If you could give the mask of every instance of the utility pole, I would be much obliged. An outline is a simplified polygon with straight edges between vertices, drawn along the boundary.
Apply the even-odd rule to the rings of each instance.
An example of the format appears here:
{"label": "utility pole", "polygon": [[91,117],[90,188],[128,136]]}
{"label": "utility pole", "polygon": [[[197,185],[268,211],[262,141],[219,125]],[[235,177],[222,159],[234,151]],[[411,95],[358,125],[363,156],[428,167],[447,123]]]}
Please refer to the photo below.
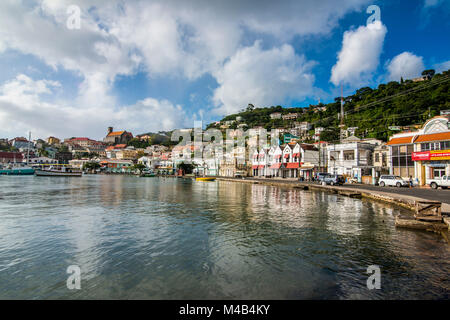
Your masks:
{"label": "utility pole", "polygon": [[341,82],[341,98],[340,119],[340,126],[339,124],[340,130],[340,139],[342,143],[343,136],[344,120],[344,107],[343,90],[343,86]]}

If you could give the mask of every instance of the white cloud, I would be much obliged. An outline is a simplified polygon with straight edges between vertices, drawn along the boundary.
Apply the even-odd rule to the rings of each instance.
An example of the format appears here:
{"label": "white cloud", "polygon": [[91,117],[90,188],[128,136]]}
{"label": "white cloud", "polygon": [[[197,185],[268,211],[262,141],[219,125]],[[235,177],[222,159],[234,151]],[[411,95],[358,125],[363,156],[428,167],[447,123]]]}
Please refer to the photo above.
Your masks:
{"label": "white cloud", "polygon": [[444,62],[438,63],[433,66],[435,70],[438,73],[442,73],[440,72],[446,71],[450,69],[450,60]]}
{"label": "white cloud", "polygon": [[170,101],[148,98],[138,101],[132,105],[119,107],[112,109],[105,106],[96,107],[90,106],[83,108],[79,108],[73,105],[48,102],[45,101],[45,94],[49,95],[60,86],[58,82],[43,80],[34,80],[25,75],[21,74],[14,79],[3,84],[0,88],[0,136],[13,136],[22,135],[31,130],[35,136],[46,137],[50,135],[55,135],[60,137],[75,136],[87,136],[102,138],[108,126],[112,126],[129,130],[136,134],[149,131],[169,130],[186,125],[188,118],[180,105],[173,105]]}
{"label": "white cloud", "polygon": [[387,32],[387,28],[378,20],[366,26],[361,26],[355,30],[345,31],[343,39],[342,48],[338,55],[338,60],[332,69],[331,82],[336,85],[343,83],[348,84],[355,87],[363,85],[367,83],[379,64],[379,60],[382,49],[385,36]]}
{"label": "white cloud", "polygon": [[279,104],[287,98],[296,99],[302,99],[313,93],[314,76],[309,72],[314,63],[306,61],[305,57],[296,55],[292,46],[285,45],[267,50],[263,50],[259,41],[252,46],[243,48],[234,55],[215,76],[220,86],[214,92],[213,101],[218,108],[214,112],[224,114],[235,112],[251,103],[257,106],[267,106]]}
{"label": "white cloud", "polygon": [[418,77],[425,68],[422,57],[417,56],[410,52],[404,52],[394,57],[391,61],[387,63],[388,76],[387,74],[388,80],[395,81],[400,81],[403,76],[404,80],[413,78]]}
{"label": "white cloud", "polygon": [[[119,107],[113,89],[117,75],[133,75],[139,70],[145,70],[150,77],[183,77],[189,81],[207,74],[217,77],[220,87],[215,91],[214,99],[223,111],[232,110],[243,101],[250,99],[255,103],[278,103],[286,97],[301,98],[311,92],[313,77],[308,70],[310,66],[302,56],[297,56],[289,45],[281,45],[298,35],[327,34],[347,12],[361,9],[370,0],[344,0],[337,7],[334,0],[299,1],[287,0],[280,3],[270,0],[239,1],[201,0],[186,1],[182,0],[124,1],[116,0],[76,1],[82,12],[80,30],[69,30],[66,26],[68,6],[75,3],[71,0],[1,0],[0,5],[0,52],[10,49],[37,57],[56,70],[63,69],[71,71],[82,79],[78,87],[77,98],[73,102],[61,101],[58,106],[43,103],[39,94],[26,94],[25,98],[30,99],[28,107],[35,106],[54,113],[41,112],[49,116],[48,121],[35,110],[26,115],[22,107],[17,110],[29,121],[22,126],[27,130],[36,117],[40,120],[40,126],[50,128],[55,135],[63,130],[53,120],[58,118],[70,121],[71,116],[82,118],[91,115],[85,122],[74,120],[75,126],[66,128],[80,132],[77,128],[88,128],[86,123],[103,125],[112,118],[104,119],[96,109],[109,114],[116,114]],[[257,55],[259,63],[238,62],[248,52],[240,48],[249,36],[256,39],[270,38],[276,49],[264,51],[256,45],[253,49]],[[245,69],[240,74],[251,82],[245,83],[232,76],[229,70],[240,63]],[[15,105],[16,100],[7,100],[4,95],[2,113],[6,112],[6,104]],[[275,69],[267,72],[263,70],[261,64],[266,62]],[[264,81],[253,76],[253,72],[267,77]],[[232,84],[231,80],[245,87],[245,91]],[[141,108],[142,101],[133,106],[136,110]],[[254,65],[255,71],[251,70],[245,65]],[[176,119],[176,124],[180,121],[177,116],[167,115]],[[170,123],[161,123],[164,128],[169,127]],[[236,93],[244,95],[239,100]]]}

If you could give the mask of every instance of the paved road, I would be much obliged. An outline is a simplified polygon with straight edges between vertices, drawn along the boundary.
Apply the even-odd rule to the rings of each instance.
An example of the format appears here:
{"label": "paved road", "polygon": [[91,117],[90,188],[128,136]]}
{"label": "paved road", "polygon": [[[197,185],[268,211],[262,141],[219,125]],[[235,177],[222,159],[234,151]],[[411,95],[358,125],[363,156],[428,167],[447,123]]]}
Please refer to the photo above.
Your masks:
{"label": "paved road", "polygon": [[379,191],[396,194],[402,194],[422,198],[430,200],[439,201],[450,204],[450,189],[438,189],[436,190],[428,188],[418,188],[420,187],[407,188],[401,187],[403,188],[391,187],[384,187],[369,185],[352,184],[348,185],[344,185],[352,188]]}
{"label": "paved road", "polygon": [[[370,185],[356,184],[346,184],[343,186],[356,189],[362,189],[378,191],[395,194],[401,194],[435,201],[439,201],[450,204],[450,189],[438,189],[436,190],[428,188],[421,188],[417,187],[409,188],[401,187],[403,188],[391,187],[383,187]],[[245,178],[245,180],[249,180],[275,182],[291,183],[296,184],[300,182],[292,180],[276,179],[263,179]],[[316,184],[318,183],[307,182],[303,182],[300,184]]]}

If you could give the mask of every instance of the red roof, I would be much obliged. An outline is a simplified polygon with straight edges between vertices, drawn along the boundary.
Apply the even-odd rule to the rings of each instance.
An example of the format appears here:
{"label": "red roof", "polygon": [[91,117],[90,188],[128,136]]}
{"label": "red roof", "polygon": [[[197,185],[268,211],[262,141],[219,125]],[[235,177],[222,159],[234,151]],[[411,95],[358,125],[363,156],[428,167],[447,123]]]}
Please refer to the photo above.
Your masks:
{"label": "red roof", "polygon": [[71,139],[69,140],[73,141],[89,141],[90,139],[86,137],[80,137]]}
{"label": "red roof", "polygon": [[108,134],[107,136],[116,136],[121,135],[126,131],[118,131],[109,133]]}
{"label": "red roof", "polygon": [[437,133],[433,134],[421,135],[414,141],[415,143],[420,142],[439,141],[450,140],[450,132],[445,132],[441,133]]}
{"label": "red roof", "polygon": [[121,149],[126,148],[127,145],[125,144],[118,144],[113,147],[116,149]]}
{"label": "red roof", "polygon": [[391,139],[387,144],[388,145],[393,145],[406,144],[410,144],[412,143],[411,139],[412,141],[413,136],[407,136],[409,137],[405,137],[395,138]]}

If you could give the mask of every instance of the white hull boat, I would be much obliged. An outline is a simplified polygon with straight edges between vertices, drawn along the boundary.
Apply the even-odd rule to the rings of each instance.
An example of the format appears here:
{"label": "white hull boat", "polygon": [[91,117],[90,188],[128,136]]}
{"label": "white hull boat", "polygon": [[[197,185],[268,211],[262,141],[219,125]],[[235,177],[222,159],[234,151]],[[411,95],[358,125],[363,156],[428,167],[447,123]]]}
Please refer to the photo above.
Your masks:
{"label": "white hull boat", "polygon": [[44,176],[63,177],[80,177],[82,176],[82,172],[76,171],[72,171],[71,169],[61,170],[56,170],[52,169],[46,170],[40,169],[36,169],[35,171],[35,175],[38,176]]}

